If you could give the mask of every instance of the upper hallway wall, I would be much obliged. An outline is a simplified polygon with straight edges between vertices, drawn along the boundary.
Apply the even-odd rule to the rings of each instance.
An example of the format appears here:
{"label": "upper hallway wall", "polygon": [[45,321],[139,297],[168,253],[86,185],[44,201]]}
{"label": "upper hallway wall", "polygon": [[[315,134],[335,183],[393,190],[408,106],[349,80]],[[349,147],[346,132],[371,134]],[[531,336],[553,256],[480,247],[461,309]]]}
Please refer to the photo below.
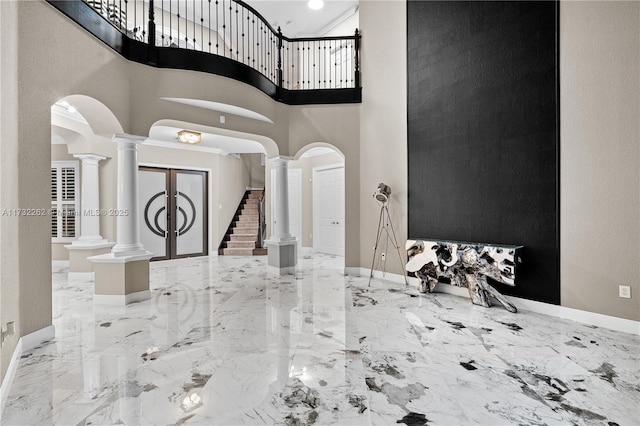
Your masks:
{"label": "upper hallway wall", "polygon": [[[287,151],[288,137],[288,107],[273,100],[256,88],[232,79],[200,72],[169,69],[158,69],[145,65],[129,62],[131,88],[130,95],[132,134],[147,135],[151,126],[156,122],[163,119],[172,119],[219,128],[266,136],[274,140],[283,154]],[[196,99],[227,104],[255,111],[270,119],[274,123],[269,123],[226,113],[176,103],[160,99],[164,97]],[[226,120],[225,124],[220,123],[220,114],[225,115]]]}

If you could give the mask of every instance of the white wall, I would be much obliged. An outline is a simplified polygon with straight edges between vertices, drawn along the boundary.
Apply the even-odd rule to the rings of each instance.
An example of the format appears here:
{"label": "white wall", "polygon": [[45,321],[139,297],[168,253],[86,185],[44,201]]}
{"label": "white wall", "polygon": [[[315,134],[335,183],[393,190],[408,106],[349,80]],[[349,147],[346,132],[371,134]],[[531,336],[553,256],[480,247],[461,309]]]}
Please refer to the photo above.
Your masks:
{"label": "white wall", "polygon": [[[561,137],[561,190],[561,302],[564,306],[640,321],[640,1],[589,1],[583,2],[565,1],[560,4]],[[632,299],[618,298],[618,285],[631,286]]]}
{"label": "white wall", "polygon": [[345,19],[337,25],[322,35],[325,37],[336,36],[354,35],[356,29],[358,29],[360,24],[359,19],[359,9],[350,16]]}
{"label": "white wall", "polygon": [[[360,24],[362,31],[362,76],[363,98],[360,113],[360,210],[360,266],[370,268],[376,236],[379,208],[372,196],[380,181],[391,187],[392,195],[389,206],[391,217],[401,250],[403,250],[407,235],[407,145],[406,20],[406,3],[402,1],[360,1]],[[389,272],[400,274],[404,270],[396,253],[388,255],[386,265]]]}
{"label": "white wall", "polygon": [[[16,65],[18,49],[17,4],[10,2],[0,2],[0,163],[0,209],[15,208],[19,205],[18,192],[15,186],[18,176],[18,144],[14,142],[18,139],[18,70]],[[0,216],[0,323],[3,327],[8,321],[16,321],[19,333],[20,304],[19,275],[17,265],[19,255],[15,247],[19,237],[18,229],[19,225],[18,218],[14,216]],[[20,336],[21,335],[8,336],[2,346],[0,354],[0,379],[4,378],[7,368]]]}

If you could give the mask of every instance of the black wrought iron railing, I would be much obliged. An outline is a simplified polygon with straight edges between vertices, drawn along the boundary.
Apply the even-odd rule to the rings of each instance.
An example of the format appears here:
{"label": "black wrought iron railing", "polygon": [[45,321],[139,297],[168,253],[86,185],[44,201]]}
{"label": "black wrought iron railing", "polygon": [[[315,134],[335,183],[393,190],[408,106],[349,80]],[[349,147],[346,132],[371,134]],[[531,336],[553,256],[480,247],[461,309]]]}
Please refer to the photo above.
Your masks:
{"label": "black wrought iron railing", "polygon": [[263,189],[260,200],[258,204],[258,219],[259,225],[258,236],[258,240],[256,246],[258,248],[264,248],[266,237],[266,218],[264,208],[264,191]]}
{"label": "black wrought iron railing", "polygon": [[[340,37],[290,38],[283,35],[279,28],[275,29],[251,6],[239,0],[81,0],[132,43],[142,43],[153,49],[146,61],[156,66],[173,67],[170,63],[175,55],[164,49],[201,52],[211,55],[212,60],[226,58],[256,71],[270,82],[277,90],[272,91],[262,83],[254,85],[271,95],[285,101],[292,96],[281,91],[333,91],[350,88],[356,96],[341,97],[359,103],[360,92],[359,45],[361,39],[357,29],[353,35]],[[65,1],[47,0],[82,25],[75,17],[82,15]],[[215,66],[197,64],[195,60],[187,61],[189,69],[200,69],[215,73]],[[293,104],[310,96],[293,96]],[[317,98],[321,101],[330,101],[329,97],[320,94]],[[221,74],[233,77],[227,67]],[[134,47],[125,50],[133,52],[140,50]],[[106,32],[105,28],[93,34]]]}

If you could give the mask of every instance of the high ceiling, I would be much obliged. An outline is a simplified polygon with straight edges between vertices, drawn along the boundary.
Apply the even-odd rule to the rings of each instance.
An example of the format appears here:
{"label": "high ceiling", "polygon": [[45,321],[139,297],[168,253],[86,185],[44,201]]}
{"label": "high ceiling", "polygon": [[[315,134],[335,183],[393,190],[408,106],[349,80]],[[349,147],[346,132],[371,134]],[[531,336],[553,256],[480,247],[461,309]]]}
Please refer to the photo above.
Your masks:
{"label": "high ceiling", "polygon": [[307,0],[249,0],[244,1],[255,9],[276,29],[280,26],[284,35],[288,37],[309,37],[322,35],[332,27],[353,14],[359,4],[359,0],[324,0],[324,7],[318,10],[313,10],[308,7]]}

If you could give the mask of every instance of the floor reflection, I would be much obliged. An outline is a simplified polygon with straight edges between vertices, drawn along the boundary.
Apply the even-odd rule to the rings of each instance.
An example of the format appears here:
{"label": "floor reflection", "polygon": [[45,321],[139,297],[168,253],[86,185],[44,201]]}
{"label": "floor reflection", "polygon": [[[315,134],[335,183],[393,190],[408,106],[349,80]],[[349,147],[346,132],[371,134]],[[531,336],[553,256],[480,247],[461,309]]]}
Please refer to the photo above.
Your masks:
{"label": "floor reflection", "polygon": [[92,282],[67,281],[65,268],[53,270],[55,340],[23,355],[2,416],[1,425],[72,425],[105,424],[147,425],[186,424],[212,425],[263,424],[504,424],[634,424],[640,408],[637,396],[640,385],[640,338],[528,312],[513,314],[497,308],[485,309],[448,294],[419,294],[415,289],[375,278],[368,288],[368,278],[344,277],[342,258],[308,253],[301,255],[296,275],[277,276],[267,272],[264,258],[216,257],[154,262],[151,267],[152,299],[122,307],[94,306]]}

